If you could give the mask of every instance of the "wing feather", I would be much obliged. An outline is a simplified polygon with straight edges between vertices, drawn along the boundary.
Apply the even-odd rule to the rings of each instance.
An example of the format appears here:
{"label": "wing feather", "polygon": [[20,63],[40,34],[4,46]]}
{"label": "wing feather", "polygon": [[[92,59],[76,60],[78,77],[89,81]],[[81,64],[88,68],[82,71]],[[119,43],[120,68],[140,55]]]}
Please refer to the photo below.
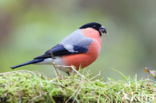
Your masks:
{"label": "wing feather", "polygon": [[63,45],[59,44],[55,46],[51,49],[47,51],[42,55],[34,58],[35,59],[47,58],[51,58],[52,56],[52,58],[56,56],[62,56],[74,54],[84,53],[88,51],[87,50],[89,49],[78,46],[74,46],[74,51],[72,52],[67,50]]}
{"label": "wing feather", "polygon": [[55,58],[55,56],[62,56],[74,54],[86,53],[88,51],[88,47],[92,41],[91,39],[86,37],[82,35],[82,31],[81,30],[77,30],[71,34],[63,40],[62,41],[61,43],[55,46],[49,50],[47,51],[42,55],[35,58],[33,59],[48,58]]}

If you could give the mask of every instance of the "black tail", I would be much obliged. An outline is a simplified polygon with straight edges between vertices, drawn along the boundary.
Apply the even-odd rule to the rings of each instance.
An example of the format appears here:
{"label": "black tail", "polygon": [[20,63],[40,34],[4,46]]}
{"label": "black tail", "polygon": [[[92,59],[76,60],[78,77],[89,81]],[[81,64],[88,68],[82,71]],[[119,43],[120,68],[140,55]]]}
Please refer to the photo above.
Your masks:
{"label": "black tail", "polygon": [[34,59],[30,61],[25,63],[14,66],[10,67],[13,69],[27,65],[32,64],[38,63],[43,61],[45,59]]}

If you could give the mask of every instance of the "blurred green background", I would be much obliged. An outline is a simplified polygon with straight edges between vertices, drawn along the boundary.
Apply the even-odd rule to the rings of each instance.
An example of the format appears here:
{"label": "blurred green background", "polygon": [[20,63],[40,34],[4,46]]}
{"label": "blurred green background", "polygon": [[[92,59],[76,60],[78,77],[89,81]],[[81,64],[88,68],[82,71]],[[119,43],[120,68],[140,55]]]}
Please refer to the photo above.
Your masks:
{"label": "blurred green background", "polygon": [[[103,35],[103,47],[101,55],[94,63],[87,68],[84,72],[89,72],[93,74],[101,73],[103,77],[107,77],[120,78],[120,76],[114,69],[120,71],[126,75],[134,76],[136,74],[140,77],[144,77],[147,75],[143,71],[145,66],[155,69],[156,65],[156,5],[155,7],[156,1],[154,0],[65,0],[67,1],[59,0],[0,0],[0,72],[13,71],[8,67],[25,62],[32,59],[32,58],[42,54],[45,51],[55,45],[71,32],[72,32],[82,25],[86,23],[94,21],[99,22],[107,27],[108,35]],[[34,71],[38,71],[46,75],[50,76],[54,76],[53,67],[49,65],[48,66],[40,65],[31,65],[17,69],[25,69]]]}

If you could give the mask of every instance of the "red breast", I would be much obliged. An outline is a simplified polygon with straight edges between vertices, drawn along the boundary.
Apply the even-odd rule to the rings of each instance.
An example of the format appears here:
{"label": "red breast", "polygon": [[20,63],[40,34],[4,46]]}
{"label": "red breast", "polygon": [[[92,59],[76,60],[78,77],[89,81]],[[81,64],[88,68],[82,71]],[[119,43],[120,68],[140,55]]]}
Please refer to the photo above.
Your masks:
{"label": "red breast", "polygon": [[89,46],[88,48],[88,52],[86,53],[81,54],[77,54],[65,56],[63,56],[63,60],[64,64],[69,66],[74,65],[78,71],[79,68],[83,68],[87,66],[96,60],[96,59],[99,55],[101,48],[101,38],[99,32],[91,28],[85,28],[87,29],[83,29],[83,32],[84,36],[91,38],[93,41]]}

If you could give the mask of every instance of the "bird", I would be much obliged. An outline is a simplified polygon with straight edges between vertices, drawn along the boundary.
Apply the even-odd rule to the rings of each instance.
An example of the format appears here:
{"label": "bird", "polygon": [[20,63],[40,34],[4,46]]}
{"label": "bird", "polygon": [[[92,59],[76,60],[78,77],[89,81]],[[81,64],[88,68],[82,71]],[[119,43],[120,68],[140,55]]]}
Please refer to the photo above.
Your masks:
{"label": "bird", "polygon": [[52,64],[56,69],[56,71],[58,74],[57,69],[59,69],[67,73],[68,75],[73,69],[77,71],[81,69],[86,67],[94,62],[100,54],[102,45],[102,35],[107,33],[107,31],[105,27],[99,23],[95,22],[91,22],[81,26],[76,30],[63,39],[62,41],[50,49],[45,52],[40,56],[38,56],[32,59],[32,60],[25,63],[10,67],[13,69],[24,66],[32,64]]}

